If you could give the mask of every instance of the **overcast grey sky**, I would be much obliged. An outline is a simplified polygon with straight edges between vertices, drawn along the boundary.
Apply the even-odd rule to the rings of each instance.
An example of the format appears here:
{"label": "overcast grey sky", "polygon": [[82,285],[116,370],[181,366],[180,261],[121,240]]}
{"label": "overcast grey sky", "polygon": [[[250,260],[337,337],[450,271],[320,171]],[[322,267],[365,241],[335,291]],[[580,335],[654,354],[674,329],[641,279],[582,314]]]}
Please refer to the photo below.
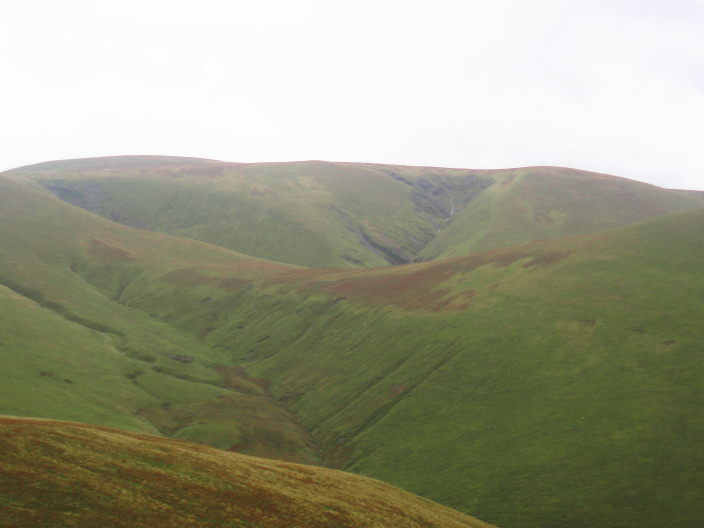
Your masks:
{"label": "overcast grey sky", "polygon": [[1,0],[0,9],[0,170],[54,159],[127,154],[181,155],[245,162],[317,159],[474,168],[557,165],[609,173],[672,188],[704,188],[704,0],[434,0],[430,1],[242,0],[104,0]]}

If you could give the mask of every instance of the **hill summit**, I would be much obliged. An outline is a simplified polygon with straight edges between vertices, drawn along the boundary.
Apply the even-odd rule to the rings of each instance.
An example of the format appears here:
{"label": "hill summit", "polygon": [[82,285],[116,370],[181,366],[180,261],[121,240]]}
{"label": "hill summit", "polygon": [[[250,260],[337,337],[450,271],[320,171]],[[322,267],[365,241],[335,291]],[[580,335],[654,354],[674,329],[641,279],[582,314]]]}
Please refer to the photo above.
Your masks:
{"label": "hill summit", "polygon": [[260,258],[309,267],[375,267],[458,256],[510,246],[534,240],[588,233],[638,222],[662,214],[702,208],[703,197],[680,191],[671,191],[617,177],[557,167],[535,167],[501,170],[475,170],[310,161],[306,162],[241,164],[198,159],[155,156],[123,156],[41,163],[8,171],[5,176],[28,178],[40,183],[61,199],[122,224],[203,241]]}

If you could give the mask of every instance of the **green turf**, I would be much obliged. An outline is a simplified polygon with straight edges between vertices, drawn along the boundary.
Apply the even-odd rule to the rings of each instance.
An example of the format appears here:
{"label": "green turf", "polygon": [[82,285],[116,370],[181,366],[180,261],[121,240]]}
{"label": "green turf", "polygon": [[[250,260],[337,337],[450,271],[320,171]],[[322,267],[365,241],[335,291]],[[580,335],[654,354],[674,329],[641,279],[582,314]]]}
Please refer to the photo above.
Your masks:
{"label": "green turf", "polygon": [[[49,416],[74,399],[81,402],[69,418],[202,440],[222,447],[232,441],[245,451],[312,459],[312,446],[326,463],[383,479],[501,526],[697,526],[703,515],[700,440],[704,426],[701,385],[704,302],[704,215],[703,211],[663,216],[616,230],[522,245],[465,257],[369,270],[307,270],[250,258],[211,246],[118,226],[23,185],[1,180],[3,301],[17,318],[3,320],[4,352],[19,382],[5,389],[3,413]],[[74,327],[77,343],[63,368],[45,344],[53,334],[72,340]],[[113,381],[127,396],[104,401]],[[22,328],[22,321],[37,321],[11,340],[4,337]],[[218,365],[233,367],[231,379],[213,368]],[[75,363],[92,352],[94,357],[79,369]],[[302,425],[314,438],[292,434]],[[105,387],[94,371],[104,369]],[[193,356],[191,363],[169,357]],[[130,397],[148,401],[128,404]]]}
{"label": "green turf", "polygon": [[[0,396],[0,413],[76,420],[141,431],[174,435],[196,422],[203,426],[200,441],[221,447],[240,446],[241,450],[258,454],[277,455],[260,442],[259,435],[269,435],[274,422],[284,430],[287,441],[297,447],[292,454],[289,446],[280,453],[288,459],[316,461],[308,435],[272,398],[252,398],[256,386],[243,371],[226,375],[218,368],[229,363],[229,357],[203,344],[200,336],[191,334],[187,324],[177,327],[151,313],[128,307],[120,297],[128,284],[139,289],[155,277],[169,276],[174,260],[182,264],[186,258],[205,258],[212,267],[222,262],[245,262],[254,277],[261,273],[259,261],[209,246],[200,247],[192,241],[173,239],[125,228],[68,205],[43,192],[31,192],[23,186],[3,179],[0,197],[0,300],[3,316],[0,320],[0,352],[2,356],[4,384]],[[91,283],[90,273],[78,273],[95,261],[106,281],[98,287]],[[244,406],[250,414],[245,431],[231,416]],[[229,446],[222,443],[222,428],[231,428],[233,441]],[[149,274],[142,273],[146,263]]]}

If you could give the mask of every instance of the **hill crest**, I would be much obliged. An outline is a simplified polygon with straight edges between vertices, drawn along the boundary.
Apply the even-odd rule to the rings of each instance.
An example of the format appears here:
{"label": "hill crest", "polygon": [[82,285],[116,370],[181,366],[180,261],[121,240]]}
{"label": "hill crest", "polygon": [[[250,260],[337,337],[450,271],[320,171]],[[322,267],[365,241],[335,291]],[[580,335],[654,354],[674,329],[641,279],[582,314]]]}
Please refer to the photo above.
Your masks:
{"label": "hill crest", "polygon": [[264,259],[317,268],[379,267],[465,255],[536,240],[582,234],[633,223],[662,214],[704,207],[704,199],[696,194],[663,189],[609,175],[556,167],[481,170],[316,161],[264,163],[232,163],[184,158],[126,156],[44,163],[8,171],[4,175],[38,182],[61,199],[122,224],[199,240]]}

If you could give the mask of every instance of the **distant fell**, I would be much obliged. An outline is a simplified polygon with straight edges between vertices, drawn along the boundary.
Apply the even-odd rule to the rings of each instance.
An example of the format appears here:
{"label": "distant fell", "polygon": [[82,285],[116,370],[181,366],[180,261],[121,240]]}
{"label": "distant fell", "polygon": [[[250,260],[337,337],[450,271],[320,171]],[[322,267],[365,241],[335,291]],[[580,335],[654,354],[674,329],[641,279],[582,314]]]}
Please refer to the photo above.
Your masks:
{"label": "distant fell", "polygon": [[519,244],[530,241],[585,234],[627,225],[665,214],[698,209],[704,206],[704,195],[698,195],[685,191],[663,189],[652,185],[610,175],[557,167],[529,167],[505,170],[487,171],[494,182],[482,195],[480,200],[474,200],[459,211],[456,217],[429,245],[421,255],[426,260],[476,253]]}
{"label": "distant fell", "polygon": [[689,192],[667,190],[613,176],[555,167],[536,167],[502,170],[478,170],[313,161],[301,162],[240,164],[197,159],[154,156],[123,156],[41,163],[4,172],[5,176],[36,180],[61,199],[122,224],[199,240],[265,259],[318,268],[378,267],[469,254],[536,240],[587,233],[638,222],[654,216],[704,207],[704,197]]}
{"label": "distant fell", "polygon": [[150,170],[171,169],[198,165],[202,166],[222,164],[220,161],[200,158],[151,155],[127,155],[123,156],[111,156],[92,158],[83,158],[49,161],[5,171],[5,175],[24,175],[29,168],[31,173],[41,173],[47,175],[53,174],[109,171],[132,170]]}

